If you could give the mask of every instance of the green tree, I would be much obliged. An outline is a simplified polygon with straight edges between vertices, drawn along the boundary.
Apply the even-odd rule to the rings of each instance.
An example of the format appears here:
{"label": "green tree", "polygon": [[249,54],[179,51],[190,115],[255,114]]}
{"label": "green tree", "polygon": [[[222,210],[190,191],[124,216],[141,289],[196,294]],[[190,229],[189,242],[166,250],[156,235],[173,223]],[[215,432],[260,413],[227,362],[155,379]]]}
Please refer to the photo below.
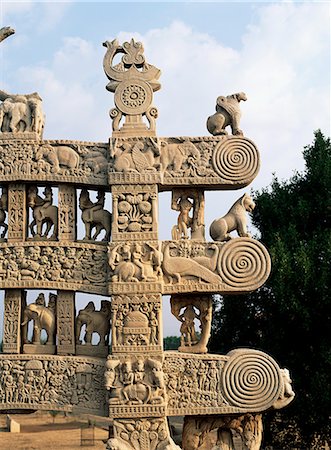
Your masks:
{"label": "green tree", "polygon": [[331,443],[331,293],[331,155],[330,139],[325,138],[321,132],[316,131],[314,143],[303,150],[306,167],[302,174],[296,173],[290,180],[281,182],[275,177],[270,187],[254,193],[256,208],[253,215],[253,223],[260,232],[260,239],[270,252],[273,266],[270,278],[262,288],[252,294],[243,296],[228,296],[221,298],[213,323],[212,350],[226,352],[233,348],[249,346],[260,349],[272,355],[282,366],[290,369],[296,394],[294,401],[286,408],[278,412],[271,412],[266,415],[265,443],[283,449],[296,447],[320,449],[323,442]]}
{"label": "green tree", "polygon": [[168,336],[163,339],[164,349],[165,350],[176,350],[179,348],[180,344],[180,337],[176,336]]}

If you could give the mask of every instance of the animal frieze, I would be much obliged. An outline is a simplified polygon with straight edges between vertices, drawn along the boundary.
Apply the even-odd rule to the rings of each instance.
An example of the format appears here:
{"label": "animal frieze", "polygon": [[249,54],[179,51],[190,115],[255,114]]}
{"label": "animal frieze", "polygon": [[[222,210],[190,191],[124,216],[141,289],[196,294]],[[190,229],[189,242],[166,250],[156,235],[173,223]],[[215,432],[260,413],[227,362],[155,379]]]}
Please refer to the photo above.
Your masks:
{"label": "animal frieze", "polygon": [[36,141],[23,139],[9,140],[2,139],[0,142],[0,180],[9,181],[16,179],[30,181],[44,181],[67,182],[81,184],[102,185],[107,186],[108,168],[108,144],[74,141],[52,141],[48,140],[42,141]]}

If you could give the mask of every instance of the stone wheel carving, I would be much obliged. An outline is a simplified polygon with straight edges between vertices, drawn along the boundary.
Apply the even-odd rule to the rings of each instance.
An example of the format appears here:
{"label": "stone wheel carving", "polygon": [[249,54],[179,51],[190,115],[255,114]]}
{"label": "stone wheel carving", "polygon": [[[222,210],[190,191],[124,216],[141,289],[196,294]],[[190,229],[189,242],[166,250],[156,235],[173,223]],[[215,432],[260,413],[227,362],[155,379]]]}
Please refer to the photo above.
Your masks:
{"label": "stone wheel carving", "polygon": [[271,265],[270,257],[267,251],[263,245],[257,241],[249,238],[237,238],[232,240],[224,245],[218,260],[218,271],[224,282],[231,287],[241,290],[254,290],[261,286],[267,279],[270,273]]}
{"label": "stone wheel carving", "polygon": [[245,349],[239,349],[229,353],[230,359],[225,365],[223,372],[223,384],[224,396],[231,406],[242,408],[252,412],[265,410],[271,407],[279,397],[282,385],[282,379],[280,370],[277,364],[271,357],[260,351]]}
{"label": "stone wheel carving", "polygon": [[125,114],[142,114],[146,112],[152,102],[153,96],[153,92],[151,87],[145,82],[141,80],[129,80],[129,81],[121,83],[116,90],[115,95],[115,103],[118,109]]}
{"label": "stone wheel carving", "polygon": [[215,170],[223,179],[231,182],[235,182],[241,179],[242,180],[253,179],[256,175],[259,169],[259,156],[258,151],[254,143],[248,139],[243,137],[229,137],[218,144],[213,152],[212,163]]}

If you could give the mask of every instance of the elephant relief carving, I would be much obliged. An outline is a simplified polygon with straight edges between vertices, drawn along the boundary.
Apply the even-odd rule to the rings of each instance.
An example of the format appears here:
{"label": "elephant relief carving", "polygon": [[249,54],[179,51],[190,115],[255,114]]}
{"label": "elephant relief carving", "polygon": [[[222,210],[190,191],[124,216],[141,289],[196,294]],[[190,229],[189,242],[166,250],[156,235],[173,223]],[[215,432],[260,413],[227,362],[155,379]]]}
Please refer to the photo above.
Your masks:
{"label": "elephant relief carving", "polygon": [[45,297],[43,293],[40,293],[35,301],[35,302],[26,306],[23,313],[22,334],[23,343],[25,344],[29,343],[28,336],[28,322],[34,320],[32,344],[41,344],[41,331],[45,330],[47,334],[46,344],[54,345],[55,343],[56,315],[55,315],[57,295],[55,294],[50,294],[49,297],[48,306],[46,307]]}
{"label": "elephant relief carving", "polygon": [[207,128],[210,133],[215,136],[220,135],[226,135],[227,131],[224,129],[228,126],[230,126],[232,130],[232,134],[242,136],[243,134],[242,130],[239,129],[240,124],[241,110],[240,112],[239,101],[246,101],[247,97],[245,93],[241,92],[239,93],[233,94],[226,97],[220,95],[217,99],[216,106],[216,113],[207,119]]}
{"label": "elephant relief carving", "polygon": [[76,344],[82,344],[82,341],[79,340],[81,330],[84,325],[86,326],[84,338],[85,344],[92,344],[92,337],[93,333],[97,333],[100,337],[100,341],[98,345],[103,345],[107,346],[109,341],[111,311],[110,302],[106,300],[101,300],[101,307],[100,311],[96,311],[94,304],[91,300],[84,309],[80,310],[76,320]]}
{"label": "elephant relief carving", "polygon": [[54,146],[47,144],[43,144],[45,145],[40,146],[36,153],[35,158],[37,162],[43,160],[49,163],[52,167],[53,173],[58,173],[61,168],[72,169],[78,169],[79,165],[80,158],[78,154],[75,150],[68,146]]}
{"label": "elephant relief carving", "polygon": [[210,227],[210,234],[213,240],[218,241],[227,241],[232,238],[229,233],[236,230],[240,237],[251,237],[247,230],[247,216],[246,212],[252,212],[255,207],[255,203],[249,195],[245,193],[245,194],[236,201],[225,216],[222,217],[213,221]]}
{"label": "elephant relief carving", "polygon": [[200,159],[200,153],[197,147],[191,142],[187,140],[181,143],[168,143],[164,141],[161,142],[160,163],[161,173],[164,175],[167,170],[171,169],[176,172],[180,171],[184,162],[189,158],[192,158],[196,160]]}

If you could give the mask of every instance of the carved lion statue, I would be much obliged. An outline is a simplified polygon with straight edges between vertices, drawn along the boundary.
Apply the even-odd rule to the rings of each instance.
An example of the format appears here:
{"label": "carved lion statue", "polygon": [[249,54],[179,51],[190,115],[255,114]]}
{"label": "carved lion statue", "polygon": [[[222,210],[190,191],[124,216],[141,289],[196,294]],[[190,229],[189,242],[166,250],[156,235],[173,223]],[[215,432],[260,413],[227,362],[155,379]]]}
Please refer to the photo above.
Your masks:
{"label": "carved lion statue", "polygon": [[218,96],[216,104],[216,113],[207,119],[207,128],[210,133],[215,136],[220,135],[226,135],[228,132],[224,129],[228,126],[231,127],[233,135],[243,135],[243,131],[239,129],[241,113],[239,105],[240,101],[246,101],[247,97],[245,93],[240,92],[225,97],[223,96]]}
{"label": "carved lion statue", "polygon": [[251,197],[246,193],[236,201],[225,216],[222,217],[213,221],[210,227],[210,234],[213,240],[218,241],[227,241],[232,238],[229,233],[236,230],[240,237],[251,237],[247,230],[247,216],[246,211],[251,212],[255,209],[255,204]]}

